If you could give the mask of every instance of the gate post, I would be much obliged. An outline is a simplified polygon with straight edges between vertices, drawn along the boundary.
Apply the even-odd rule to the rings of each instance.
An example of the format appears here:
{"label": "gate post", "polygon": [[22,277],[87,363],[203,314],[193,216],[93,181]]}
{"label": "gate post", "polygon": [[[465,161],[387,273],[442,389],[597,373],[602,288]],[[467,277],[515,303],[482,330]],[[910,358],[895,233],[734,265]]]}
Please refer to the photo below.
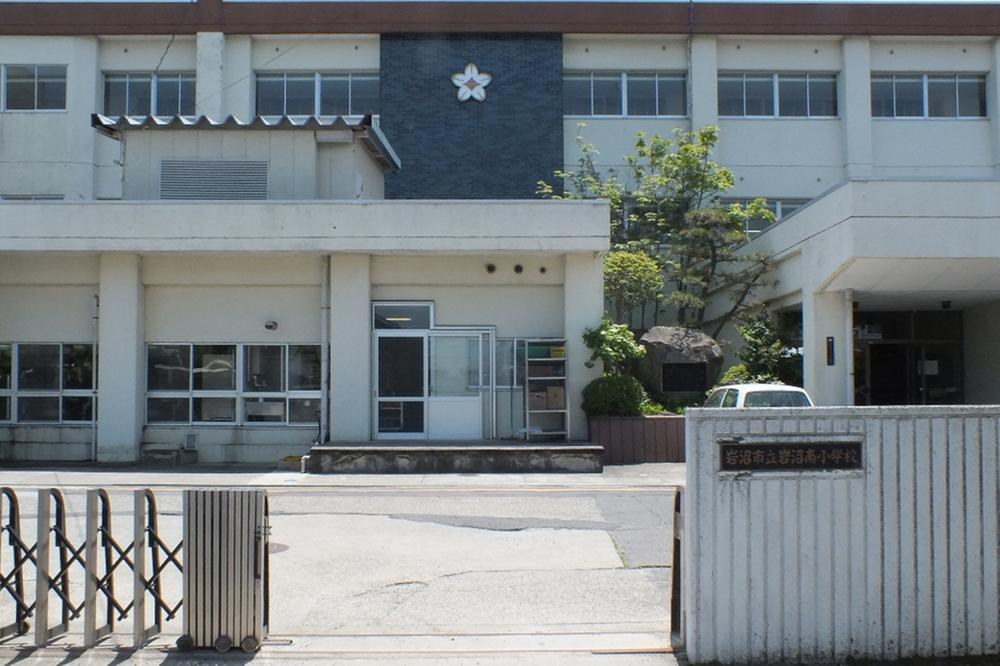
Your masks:
{"label": "gate post", "polygon": [[138,648],[146,641],[145,618],[145,610],[146,592],[145,588],[146,568],[146,517],[145,490],[136,490],[133,494],[133,517],[133,624],[133,646]]}
{"label": "gate post", "polygon": [[84,560],[85,564],[84,626],[84,646],[88,648],[97,644],[97,623],[96,616],[98,571],[97,566],[97,551],[98,529],[97,513],[98,491],[92,489],[87,491],[86,499],[85,540]]}
{"label": "gate post", "polygon": [[49,584],[50,534],[50,505],[48,489],[38,489],[37,527],[36,536],[37,540],[36,555],[35,626],[35,646],[42,646],[48,639],[48,606]]}

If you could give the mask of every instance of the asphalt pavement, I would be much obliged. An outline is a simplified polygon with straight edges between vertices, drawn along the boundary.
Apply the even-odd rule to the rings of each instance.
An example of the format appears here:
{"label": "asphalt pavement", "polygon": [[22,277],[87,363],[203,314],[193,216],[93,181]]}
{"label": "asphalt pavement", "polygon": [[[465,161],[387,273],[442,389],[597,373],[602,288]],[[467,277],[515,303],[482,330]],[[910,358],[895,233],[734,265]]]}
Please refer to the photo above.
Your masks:
{"label": "asphalt pavement", "polygon": [[[683,484],[684,465],[653,464],[607,468],[603,474],[461,475],[313,475],[245,468],[178,470],[174,468],[14,468],[0,471],[0,485],[14,487],[21,499],[24,530],[34,524],[34,488],[58,487],[67,495],[69,532],[82,535],[84,493],[97,486],[110,491],[116,532],[130,537],[131,488],[152,487],[158,498],[161,528],[167,540],[180,538],[180,490],[193,487],[251,487],[268,489],[271,511],[271,623],[269,637],[253,661],[385,664],[673,664],[668,630],[673,499],[676,486]],[[22,663],[203,663],[248,661],[241,653],[177,653],[172,643],[181,632],[179,619],[166,623],[163,634],[138,652],[128,649],[130,621],[125,619],[98,648],[81,652],[82,622],[72,623],[70,633],[42,649],[31,649],[26,636],[0,640],[0,659]],[[0,622],[9,622],[10,606],[0,594]],[[180,576],[168,579],[168,593],[179,594]],[[131,589],[124,578],[119,589]]]}

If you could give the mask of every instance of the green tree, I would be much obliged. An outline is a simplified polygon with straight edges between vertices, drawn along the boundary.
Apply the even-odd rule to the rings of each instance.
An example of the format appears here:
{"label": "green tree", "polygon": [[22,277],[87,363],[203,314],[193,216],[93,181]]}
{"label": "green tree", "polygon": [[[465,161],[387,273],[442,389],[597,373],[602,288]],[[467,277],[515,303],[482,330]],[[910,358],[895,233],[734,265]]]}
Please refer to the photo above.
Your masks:
{"label": "green tree", "polygon": [[737,354],[749,380],[755,382],[781,382],[801,386],[802,379],[801,357],[778,321],[764,311],[748,319],[736,328],[744,341],[744,345]]}
{"label": "green tree", "polygon": [[583,336],[584,343],[592,352],[592,356],[584,363],[588,367],[594,367],[596,361],[601,360],[603,364],[603,371],[605,375],[627,374],[632,361],[643,358],[646,353],[646,349],[636,341],[634,334],[625,324],[617,324],[604,316],[599,327],[595,329],[586,329]]}
{"label": "green tree", "polygon": [[545,182],[539,183],[538,193],[549,198],[606,198],[611,204],[610,233],[615,249],[645,252],[664,268],[667,287],[663,301],[675,307],[677,325],[705,329],[708,298],[719,292],[729,292],[732,302],[720,316],[713,318],[711,335],[716,338],[726,323],[751,303],[754,289],[761,284],[768,267],[767,255],[744,252],[746,222],[751,219],[774,221],[762,198],[745,205],[721,205],[720,196],[734,187],[733,173],[710,159],[720,137],[717,127],[706,127],[693,132],[675,130],[673,138],[637,133],[634,154],[626,156],[625,178],[614,172],[603,175],[596,165],[597,151],[578,134],[581,155],[576,171],[556,171],[555,176],[563,183],[563,194]]}
{"label": "green tree", "polygon": [[604,283],[605,297],[611,306],[613,321],[622,324],[628,324],[633,309],[659,298],[664,288],[663,270],[659,263],[643,252],[615,251],[607,255],[604,262]]}

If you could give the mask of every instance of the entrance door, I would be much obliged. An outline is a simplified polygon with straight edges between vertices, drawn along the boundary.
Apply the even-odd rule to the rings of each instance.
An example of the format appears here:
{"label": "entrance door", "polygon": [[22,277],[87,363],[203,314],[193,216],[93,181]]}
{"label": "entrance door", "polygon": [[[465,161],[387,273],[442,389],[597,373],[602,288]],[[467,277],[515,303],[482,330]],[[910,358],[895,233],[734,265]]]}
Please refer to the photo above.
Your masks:
{"label": "entrance door", "polygon": [[494,395],[492,376],[493,329],[464,329],[459,330],[414,332],[398,330],[375,331],[376,397],[376,438],[381,439],[488,439],[493,437]]}
{"label": "entrance door", "polygon": [[422,333],[417,334],[396,332],[380,331],[376,333],[376,366],[377,370],[376,413],[377,439],[422,439],[426,437],[426,417],[425,410],[426,394],[426,335]]}
{"label": "entrance door", "polygon": [[489,434],[484,431],[483,382],[483,344],[480,334],[440,332],[432,331],[428,336],[428,439],[482,439]]}

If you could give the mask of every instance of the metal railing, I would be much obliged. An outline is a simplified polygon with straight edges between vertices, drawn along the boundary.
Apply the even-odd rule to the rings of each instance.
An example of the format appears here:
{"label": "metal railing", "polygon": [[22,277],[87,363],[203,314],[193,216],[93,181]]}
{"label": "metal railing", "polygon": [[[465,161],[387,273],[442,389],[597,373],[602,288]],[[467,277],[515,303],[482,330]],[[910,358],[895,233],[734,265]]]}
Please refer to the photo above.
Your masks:
{"label": "metal railing", "polygon": [[[67,510],[65,498],[58,489],[40,489],[37,493],[37,527],[35,543],[28,544],[22,531],[20,503],[16,492],[8,486],[0,489],[0,609],[8,601],[13,604],[13,622],[0,628],[0,638],[30,633],[29,619],[34,622],[34,645],[42,646],[69,631],[71,623],[84,616],[84,646],[89,648],[114,631],[116,623],[131,617],[133,626],[132,644],[139,647],[161,632],[165,620],[173,619],[182,608],[183,599],[169,600],[164,592],[163,579],[165,572],[171,569],[183,574],[183,540],[171,547],[159,529],[155,495],[147,489],[133,491],[133,526],[131,542],[119,541],[113,532],[111,499],[104,489],[87,490],[84,539],[75,544],[66,527]],[[132,572],[132,590],[115,590],[115,575],[123,566]],[[53,596],[59,605],[59,623],[50,627],[49,604]],[[71,582],[77,575],[83,578],[83,599],[75,598]],[[28,599],[25,581],[35,577],[34,601]],[[147,604],[152,601],[152,623],[147,625]],[[98,627],[100,606],[104,610]]]}

